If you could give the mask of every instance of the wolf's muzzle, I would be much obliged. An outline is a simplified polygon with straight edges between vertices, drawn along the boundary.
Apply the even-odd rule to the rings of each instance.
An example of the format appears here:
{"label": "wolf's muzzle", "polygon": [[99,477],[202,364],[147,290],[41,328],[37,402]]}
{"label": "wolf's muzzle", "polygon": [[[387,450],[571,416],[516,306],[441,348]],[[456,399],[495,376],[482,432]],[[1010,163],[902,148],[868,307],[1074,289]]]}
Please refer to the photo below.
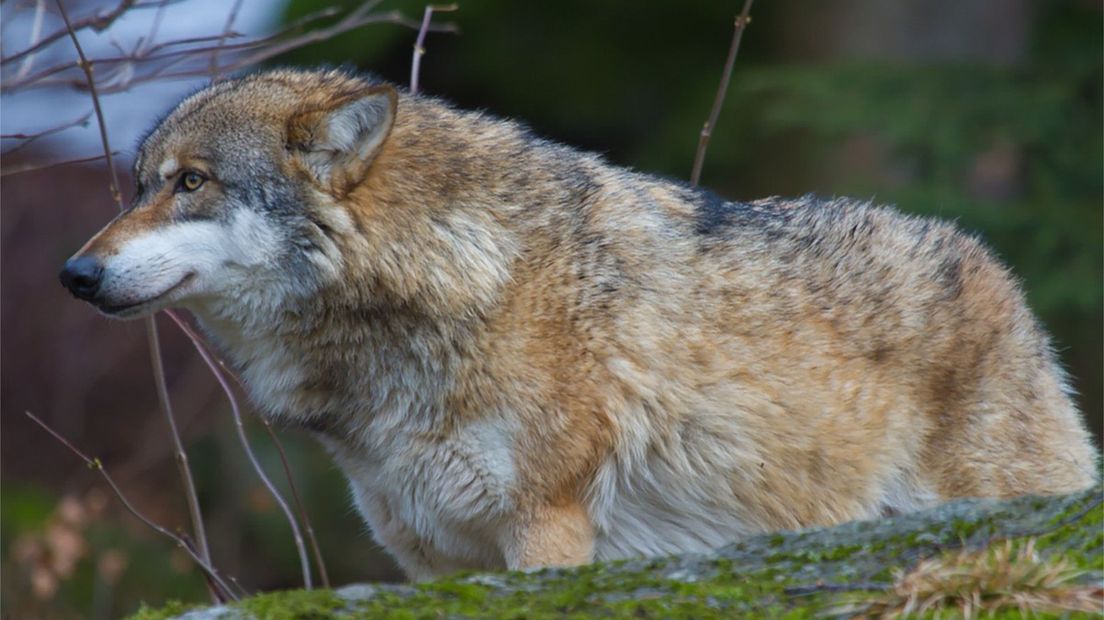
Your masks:
{"label": "wolf's muzzle", "polygon": [[103,278],[104,268],[99,260],[90,256],[81,256],[67,261],[59,276],[61,282],[75,297],[89,302],[99,290]]}

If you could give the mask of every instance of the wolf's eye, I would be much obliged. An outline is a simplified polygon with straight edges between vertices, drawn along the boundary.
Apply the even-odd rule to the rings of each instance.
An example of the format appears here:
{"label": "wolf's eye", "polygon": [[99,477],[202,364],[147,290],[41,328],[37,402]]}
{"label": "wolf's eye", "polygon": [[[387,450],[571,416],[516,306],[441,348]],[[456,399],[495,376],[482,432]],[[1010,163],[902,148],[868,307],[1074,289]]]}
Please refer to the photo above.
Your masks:
{"label": "wolf's eye", "polygon": [[206,180],[202,175],[194,171],[186,171],[181,176],[177,185],[176,191],[181,191],[192,192],[200,188]]}

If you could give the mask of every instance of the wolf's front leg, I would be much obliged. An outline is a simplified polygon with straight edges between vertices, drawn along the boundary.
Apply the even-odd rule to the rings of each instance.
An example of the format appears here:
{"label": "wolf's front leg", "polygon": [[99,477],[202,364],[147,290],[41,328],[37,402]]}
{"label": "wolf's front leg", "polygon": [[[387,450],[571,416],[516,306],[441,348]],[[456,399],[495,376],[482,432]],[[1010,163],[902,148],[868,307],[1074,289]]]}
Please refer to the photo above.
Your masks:
{"label": "wolf's front leg", "polygon": [[354,488],[353,497],[359,511],[369,525],[374,539],[393,557],[408,579],[415,582],[425,581],[445,573],[440,567],[434,566],[432,554],[427,553],[423,542],[410,527],[395,517],[386,501],[379,497],[374,497]]}
{"label": "wolf's front leg", "polygon": [[545,506],[525,511],[514,523],[509,532],[509,537],[503,546],[506,564],[509,569],[514,570],[542,567],[575,566],[592,562],[595,535],[593,525],[584,507],[579,502],[562,506]]}

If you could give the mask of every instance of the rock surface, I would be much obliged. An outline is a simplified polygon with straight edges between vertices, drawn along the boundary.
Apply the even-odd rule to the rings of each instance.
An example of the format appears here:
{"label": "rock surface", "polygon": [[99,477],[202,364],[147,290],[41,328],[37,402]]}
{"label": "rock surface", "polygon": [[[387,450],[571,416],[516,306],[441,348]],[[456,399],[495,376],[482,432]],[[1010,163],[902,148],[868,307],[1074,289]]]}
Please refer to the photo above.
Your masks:
{"label": "rock surface", "polygon": [[1007,501],[961,500],[918,513],[881,520],[849,523],[840,526],[757,536],[705,555],[689,555],[591,565],[574,569],[548,569],[535,572],[469,574],[419,585],[352,585],[333,591],[293,591],[264,594],[236,604],[183,611],[179,605],[141,612],[135,617],[145,619],[176,617],[188,620],[255,618],[541,618],[545,617],[726,618],[737,616],[802,617],[850,615],[863,609],[863,601],[892,590],[895,580],[926,559],[1002,545],[1007,540],[1022,546],[1032,539],[1041,562],[1064,564],[1073,578],[1069,583],[1097,599],[1104,582],[1104,487],[1097,486],[1080,493],[1053,497],[1025,497]]}

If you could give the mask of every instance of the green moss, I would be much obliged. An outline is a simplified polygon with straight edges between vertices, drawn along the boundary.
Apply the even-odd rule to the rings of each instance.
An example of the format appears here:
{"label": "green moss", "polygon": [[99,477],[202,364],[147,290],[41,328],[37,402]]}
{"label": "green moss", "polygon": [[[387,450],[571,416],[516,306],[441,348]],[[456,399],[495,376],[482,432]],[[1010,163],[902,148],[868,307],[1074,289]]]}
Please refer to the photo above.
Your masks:
{"label": "green moss", "polygon": [[470,583],[448,581],[422,587],[429,594],[436,595],[446,599],[452,599],[464,604],[479,605],[484,602],[488,594],[488,588],[482,585]]}
{"label": "green moss", "polygon": [[338,617],[337,613],[346,608],[346,602],[330,590],[292,590],[267,593],[255,596],[233,605],[257,618],[268,620],[320,620]]}
{"label": "green moss", "polygon": [[175,600],[171,600],[161,607],[156,609],[151,608],[143,603],[138,612],[131,616],[131,620],[166,620],[180,615],[196,607],[194,604],[186,604]]}
{"label": "green moss", "polygon": [[[1086,580],[1104,578],[1104,508],[1097,503],[1103,489],[1099,487],[1085,493],[1061,498],[1026,498],[1003,503],[965,501],[889,520],[847,524],[834,528],[774,534],[748,539],[710,555],[623,561],[566,569],[460,576],[414,586],[378,586],[362,597],[349,598],[343,591],[283,592],[261,595],[237,605],[257,618],[397,618],[402,619],[484,617],[524,619],[610,617],[661,618],[725,618],[742,616],[796,618],[812,618],[837,608],[842,597],[837,588],[819,586],[857,584],[890,585],[896,572],[907,570],[921,560],[965,546],[978,547],[1002,538],[1038,538],[1037,548],[1044,553],[1062,555],[1086,570]],[[142,620],[171,616],[176,610],[143,611]]]}
{"label": "green moss", "polygon": [[1077,566],[1086,570],[1100,571],[1104,563],[1104,506],[1099,495],[1086,494],[1081,501],[1071,502],[1067,508],[1049,520],[1043,528],[1038,538],[1037,546],[1041,551],[1060,552]]}

